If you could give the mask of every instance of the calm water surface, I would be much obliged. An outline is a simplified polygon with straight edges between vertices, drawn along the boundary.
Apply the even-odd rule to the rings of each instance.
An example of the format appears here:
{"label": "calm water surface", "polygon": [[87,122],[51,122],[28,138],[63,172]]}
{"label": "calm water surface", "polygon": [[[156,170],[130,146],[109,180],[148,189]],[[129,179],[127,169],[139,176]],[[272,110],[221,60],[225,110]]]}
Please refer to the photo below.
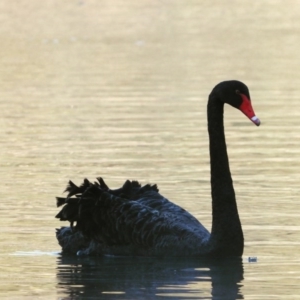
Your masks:
{"label": "calm water surface", "polygon": [[[0,114],[1,178],[0,299],[94,299],[300,299],[299,281],[300,277],[300,215],[299,188],[300,152],[299,148],[300,126],[299,97],[300,93],[300,30],[300,4],[295,1],[233,1],[229,2],[219,1],[92,1],[26,1],[2,2],[0,12]],[[256,113],[263,122],[258,129],[236,110],[226,106],[225,115],[226,134],[231,168],[246,242],[243,259],[221,261],[145,259],[62,257],[54,235],[55,228],[63,225],[53,217],[57,212],[54,197],[61,195],[69,178],[78,183],[85,177],[92,178],[102,175],[110,186],[118,188],[127,178],[158,184],[162,194],[187,209],[210,229],[211,216],[206,109],[207,96],[215,84],[226,79],[240,79],[249,86]],[[257,263],[248,263],[248,256],[257,256]]]}

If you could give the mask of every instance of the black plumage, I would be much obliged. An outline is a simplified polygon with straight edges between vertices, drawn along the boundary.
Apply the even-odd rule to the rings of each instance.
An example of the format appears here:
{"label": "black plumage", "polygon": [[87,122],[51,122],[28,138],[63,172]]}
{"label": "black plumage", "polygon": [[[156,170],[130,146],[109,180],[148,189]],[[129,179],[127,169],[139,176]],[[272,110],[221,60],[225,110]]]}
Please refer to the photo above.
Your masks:
{"label": "black plumage", "polygon": [[215,256],[239,256],[243,254],[244,240],[241,223],[239,218],[226,147],[223,120],[223,107],[225,102],[239,109],[258,126],[261,122],[254,114],[251,104],[248,88],[242,83],[238,81],[228,81],[218,84],[210,93],[207,108],[210,149],[212,203],[212,229],[210,234],[198,220],[185,210],[167,199],[160,194],[157,185],[147,184],[143,186],[137,181],[126,180],[122,187],[114,190],[109,188],[100,176],[94,184],[85,178],[81,185],[77,186],[70,180],[65,191],[69,193],[66,198],[57,197],[57,206],[63,209],[55,216],[62,221],[70,221],[70,228],[64,227],[57,230],[56,236],[64,252],[95,255],[111,254],[116,255],[177,256],[206,255]]}

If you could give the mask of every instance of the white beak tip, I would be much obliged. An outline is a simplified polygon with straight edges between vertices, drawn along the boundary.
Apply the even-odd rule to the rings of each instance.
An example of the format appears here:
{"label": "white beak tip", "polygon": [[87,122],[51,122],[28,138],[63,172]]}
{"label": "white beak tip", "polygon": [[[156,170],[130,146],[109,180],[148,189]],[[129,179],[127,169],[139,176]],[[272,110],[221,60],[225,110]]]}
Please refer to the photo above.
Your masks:
{"label": "white beak tip", "polygon": [[251,120],[255,125],[259,126],[261,123],[258,117],[254,116],[251,118]]}

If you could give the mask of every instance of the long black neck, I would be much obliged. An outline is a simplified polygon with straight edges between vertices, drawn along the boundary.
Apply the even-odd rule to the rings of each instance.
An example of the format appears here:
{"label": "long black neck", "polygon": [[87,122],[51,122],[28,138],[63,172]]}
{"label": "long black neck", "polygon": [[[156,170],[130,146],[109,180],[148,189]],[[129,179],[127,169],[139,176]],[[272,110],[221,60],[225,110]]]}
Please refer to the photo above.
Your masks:
{"label": "long black neck", "polygon": [[212,213],[213,216],[212,225],[211,237],[209,242],[213,253],[223,255],[242,255],[244,243],[243,234],[237,208],[235,194],[229,166],[224,130],[223,116],[224,104],[215,96],[212,93],[209,97],[208,106],[208,121],[209,143],[210,154],[211,174]]}

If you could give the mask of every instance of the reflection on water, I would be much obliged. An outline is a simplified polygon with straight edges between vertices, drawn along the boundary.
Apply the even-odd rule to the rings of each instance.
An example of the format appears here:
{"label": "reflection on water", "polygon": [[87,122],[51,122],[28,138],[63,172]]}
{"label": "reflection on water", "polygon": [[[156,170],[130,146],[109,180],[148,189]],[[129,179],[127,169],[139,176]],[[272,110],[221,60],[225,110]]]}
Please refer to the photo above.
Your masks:
{"label": "reflection on water", "polygon": [[101,297],[101,299],[156,299],[160,298],[183,299],[217,299],[222,300],[245,299],[241,293],[241,289],[243,278],[243,264],[241,259],[214,260],[188,259],[176,259],[140,258],[114,258],[110,257],[100,258],[79,258],[60,256],[58,260],[57,272],[58,290],[59,294],[71,298],[82,297],[86,298],[91,297]]}

